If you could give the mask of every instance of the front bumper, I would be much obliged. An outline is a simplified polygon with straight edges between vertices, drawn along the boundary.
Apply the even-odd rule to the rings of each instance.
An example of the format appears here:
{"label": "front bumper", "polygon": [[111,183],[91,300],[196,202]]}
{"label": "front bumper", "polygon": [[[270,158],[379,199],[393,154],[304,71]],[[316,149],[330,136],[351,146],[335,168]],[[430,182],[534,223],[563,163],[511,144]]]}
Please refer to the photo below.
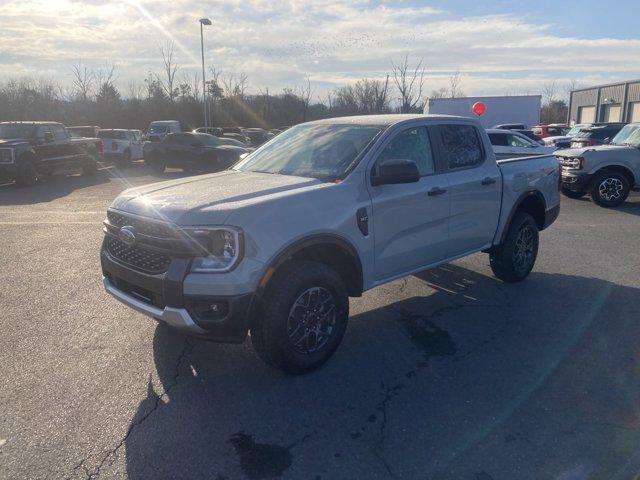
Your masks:
{"label": "front bumper", "polygon": [[106,291],[118,300],[136,311],[190,334],[213,341],[228,343],[242,343],[246,337],[250,322],[250,316],[254,297],[253,293],[230,295],[209,295],[184,293],[184,281],[188,274],[190,263],[187,259],[174,259],[166,272],[161,274],[147,274],[133,269],[121,263],[111,256],[103,245],[101,252],[101,260],[104,286]]}
{"label": "front bumper", "polygon": [[589,187],[591,180],[592,175],[588,174],[577,173],[564,169],[562,170],[561,179],[562,187],[572,191],[581,192],[586,191]]}
{"label": "front bumper", "polygon": [[166,307],[160,308],[154,306],[122,291],[116,288],[107,277],[103,277],[103,283],[106,291],[118,300],[133,309],[143,314],[168,324],[174,327],[198,335],[206,334],[206,331],[200,327],[195,323],[187,310],[183,308]]}

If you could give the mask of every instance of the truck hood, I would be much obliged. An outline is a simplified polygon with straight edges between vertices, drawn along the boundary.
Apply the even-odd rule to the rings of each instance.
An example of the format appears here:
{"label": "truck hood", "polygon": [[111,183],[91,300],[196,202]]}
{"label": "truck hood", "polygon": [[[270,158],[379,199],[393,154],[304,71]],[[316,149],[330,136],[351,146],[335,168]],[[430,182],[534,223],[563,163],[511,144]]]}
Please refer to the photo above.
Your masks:
{"label": "truck hood", "polygon": [[571,149],[558,150],[553,154],[557,156],[576,157],[583,156],[588,153],[591,154],[597,154],[600,152],[608,153],[607,152],[615,151],[626,150],[633,147],[631,147],[620,145],[602,145],[598,146],[594,146],[581,148]]}
{"label": "truck hood", "polygon": [[0,139],[0,147],[12,147],[23,144],[29,144],[29,140],[23,139]]}
{"label": "truck hood", "polygon": [[147,185],[126,190],[114,200],[111,207],[129,213],[160,219],[182,225],[207,225],[224,224],[229,215],[238,208],[249,207],[254,204],[295,196],[312,189],[324,188],[330,184],[314,179],[274,174],[226,170],[218,173],[191,177]]}

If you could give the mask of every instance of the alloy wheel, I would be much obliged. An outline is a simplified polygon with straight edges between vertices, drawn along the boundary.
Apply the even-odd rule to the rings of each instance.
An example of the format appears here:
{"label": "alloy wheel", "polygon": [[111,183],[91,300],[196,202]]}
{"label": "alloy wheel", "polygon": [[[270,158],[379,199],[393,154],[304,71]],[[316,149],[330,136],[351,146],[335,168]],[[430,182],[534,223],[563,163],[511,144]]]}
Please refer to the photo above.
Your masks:
{"label": "alloy wheel", "polygon": [[519,232],[515,242],[514,257],[514,263],[517,270],[522,271],[527,270],[534,260],[535,237],[532,228],[528,225],[524,225]]}
{"label": "alloy wheel", "polygon": [[611,201],[618,200],[621,196],[624,189],[624,185],[622,181],[618,178],[614,177],[608,177],[603,180],[600,184],[598,188],[598,192],[601,198],[607,201]]}
{"label": "alloy wheel", "polygon": [[308,354],[318,351],[326,345],[336,326],[336,302],[333,294],[328,290],[322,287],[313,287],[306,290],[299,295],[290,310],[287,322],[287,334],[290,342],[299,353]]}

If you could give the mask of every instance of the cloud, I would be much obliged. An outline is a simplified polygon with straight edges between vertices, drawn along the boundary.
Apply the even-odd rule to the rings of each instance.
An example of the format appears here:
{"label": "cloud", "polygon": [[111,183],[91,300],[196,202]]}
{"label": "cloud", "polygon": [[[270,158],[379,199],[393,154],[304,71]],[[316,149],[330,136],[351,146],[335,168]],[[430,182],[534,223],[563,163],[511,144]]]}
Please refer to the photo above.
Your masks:
{"label": "cloud", "polygon": [[159,70],[161,63],[159,45],[169,38],[178,45],[177,60],[186,72],[199,69],[200,45],[198,18],[208,15],[214,23],[205,29],[207,62],[224,71],[245,71],[254,90],[268,86],[272,91],[301,82],[307,75],[322,90],[360,78],[384,76],[390,69],[392,60],[408,55],[414,59],[423,58],[429,74],[428,90],[443,86],[449,73],[458,70],[462,72],[464,90],[470,94],[535,91],[549,79],[598,78],[606,65],[606,73],[602,77],[619,79],[640,76],[640,41],[608,38],[582,38],[557,36],[550,25],[532,24],[515,15],[490,15],[467,17],[428,6],[411,6],[403,2],[387,2],[320,0],[219,0],[215,1],[171,0],[82,1],[78,0],[10,0],[0,4],[0,75],[31,74],[47,71],[64,82],[70,80],[70,66],[80,59],[90,65],[99,66],[107,60],[118,64],[118,77],[123,84],[134,78],[141,80],[148,70]]}

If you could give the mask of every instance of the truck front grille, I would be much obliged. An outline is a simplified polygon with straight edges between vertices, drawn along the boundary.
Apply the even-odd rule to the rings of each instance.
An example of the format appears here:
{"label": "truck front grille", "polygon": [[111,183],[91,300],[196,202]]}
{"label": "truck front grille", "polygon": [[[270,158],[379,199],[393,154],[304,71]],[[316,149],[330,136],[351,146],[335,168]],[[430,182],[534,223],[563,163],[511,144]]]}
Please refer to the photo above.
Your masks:
{"label": "truck front grille", "polygon": [[119,261],[137,270],[153,274],[159,274],[167,271],[172,260],[170,256],[164,253],[155,251],[136,245],[130,247],[126,245],[116,237],[110,236],[107,239],[107,249],[110,255]]}
{"label": "truck front grille", "polygon": [[110,210],[107,213],[107,221],[113,226],[119,228],[125,226],[130,226],[135,228],[135,231],[144,235],[160,238],[176,238],[176,231],[172,228],[170,224],[160,221],[133,216],[126,215]]}

